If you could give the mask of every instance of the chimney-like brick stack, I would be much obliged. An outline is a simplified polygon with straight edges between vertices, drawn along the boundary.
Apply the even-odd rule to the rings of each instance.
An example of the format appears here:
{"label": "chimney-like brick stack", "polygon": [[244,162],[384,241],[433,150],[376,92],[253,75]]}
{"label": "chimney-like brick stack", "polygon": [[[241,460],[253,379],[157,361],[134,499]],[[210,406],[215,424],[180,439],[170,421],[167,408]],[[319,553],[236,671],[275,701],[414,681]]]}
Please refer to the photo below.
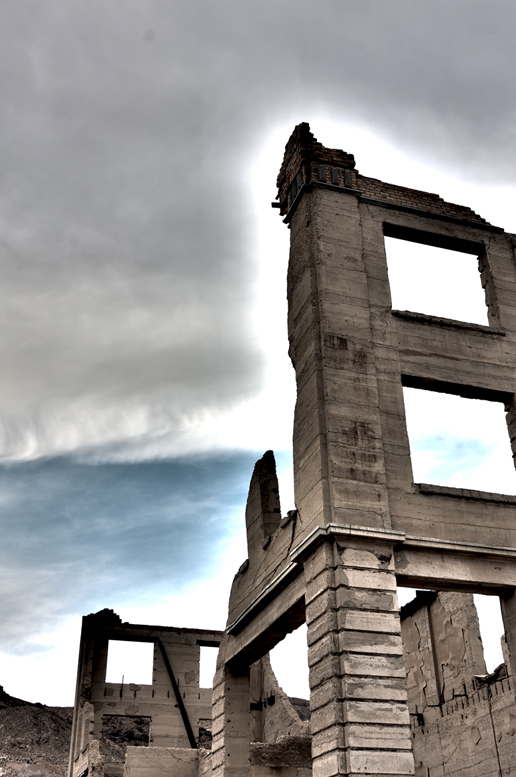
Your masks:
{"label": "chimney-like brick stack", "polygon": [[488,223],[470,208],[446,202],[436,194],[387,183],[361,175],[355,168],[354,156],[338,149],[328,149],[318,142],[311,131],[308,123],[302,123],[296,126],[286,146],[283,162],[277,180],[280,214],[289,218],[289,213],[296,202],[303,186],[310,187],[319,185],[342,188],[350,190],[363,201],[373,200],[379,202],[453,218],[470,222]]}

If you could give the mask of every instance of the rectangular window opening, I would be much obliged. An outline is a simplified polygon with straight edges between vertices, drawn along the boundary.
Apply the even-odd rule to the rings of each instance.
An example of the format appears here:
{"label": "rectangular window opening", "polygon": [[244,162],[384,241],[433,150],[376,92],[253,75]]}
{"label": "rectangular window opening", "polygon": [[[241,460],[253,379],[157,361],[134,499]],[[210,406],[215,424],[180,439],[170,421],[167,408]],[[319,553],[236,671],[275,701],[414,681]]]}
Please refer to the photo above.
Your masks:
{"label": "rectangular window opening", "polygon": [[270,652],[271,665],[279,685],[291,699],[295,701],[294,705],[302,718],[302,708],[301,701],[310,699],[308,666],[307,625],[303,624],[287,635]]}
{"label": "rectangular window opening", "polygon": [[218,647],[204,646],[200,646],[200,661],[199,684],[200,688],[213,688],[213,680],[216,669],[216,664],[218,653]]}
{"label": "rectangular window opening", "polygon": [[139,642],[115,640],[109,640],[106,678],[106,682],[110,683],[152,685],[153,681],[154,642]]}
{"label": "rectangular window opening", "polygon": [[100,748],[101,753],[105,758],[107,763],[124,763],[126,746],[149,746],[151,718],[146,716],[104,715],[102,719],[102,728]]}
{"label": "rectangular window opening", "polygon": [[[425,314],[475,324],[488,325],[488,308],[479,270],[478,259],[483,247],[468,242],[435,237],[434,244],[399,237],[404,233],[384,225],[387,262],[393,309]],[[413,238],[416,230],[407,231]],[[421,232],[425,236],[430,234]]]}
{"label": "rectangular window opening", "polygon": [[501,610],[499,597],[492,595],[475,594],[474,599],[478,617],[482,644],[487,672],[492,673],[499,669],[501,665],[505,663],[504,649],[505,633]]}
{"label": "rectangular window opening", "polygon": [[414,482],[516,496],[516,478],[505,415],[504,406],[501,402],[467,398],[460,396],[404,386],[403,391]]}

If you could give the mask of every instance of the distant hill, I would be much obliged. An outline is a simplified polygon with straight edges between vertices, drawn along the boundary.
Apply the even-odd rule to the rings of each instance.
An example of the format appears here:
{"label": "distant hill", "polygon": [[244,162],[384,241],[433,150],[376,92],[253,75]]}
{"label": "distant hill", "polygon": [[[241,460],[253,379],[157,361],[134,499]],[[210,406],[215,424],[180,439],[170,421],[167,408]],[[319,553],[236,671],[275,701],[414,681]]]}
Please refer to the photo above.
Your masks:
{"label": "distant hill", "polygon": [[34,704],[11,696],[0,685],[0,777],[10,777],[16,775],[65,775],[70,741],[73,707],[49,707],[38,703]]}
{"label": "distant hill", "polygon": [[[73,707],[53,707],[38,703],[34,704],[11,696],[0,685],[0,777],[65,777],[67,768],[73,713]],[[124,762],[126,745],[144,744],[137,724],[131,719],[120,721],[122,725],[114,726],[112,720],[108,722],[105,739],[101,742],[101,752],[109,762]]]}

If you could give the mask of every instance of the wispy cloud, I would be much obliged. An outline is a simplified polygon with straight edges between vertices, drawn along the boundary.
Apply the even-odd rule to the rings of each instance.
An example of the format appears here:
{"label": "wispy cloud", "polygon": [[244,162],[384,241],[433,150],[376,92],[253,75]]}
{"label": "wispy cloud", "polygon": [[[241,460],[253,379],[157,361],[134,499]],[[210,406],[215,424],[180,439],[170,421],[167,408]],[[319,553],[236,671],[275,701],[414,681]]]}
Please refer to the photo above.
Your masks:
{"label": "wispy cloud", "polygon": [[2,510],[3,539],[0,560],[2,583],[0,610],[2,625],[0,644],[4,649],[25,650],[45,624],[71,614],[107,606],[116,608],[138,598],[142,591],[146,597],[188,587],[191,581],[214,576],[227,541],[243,535],[244,525],[241,513],[255,456],[242,454],[128,465],[87,466],[68,459],[42,461],[0,468],[0,487],[4,495]]}

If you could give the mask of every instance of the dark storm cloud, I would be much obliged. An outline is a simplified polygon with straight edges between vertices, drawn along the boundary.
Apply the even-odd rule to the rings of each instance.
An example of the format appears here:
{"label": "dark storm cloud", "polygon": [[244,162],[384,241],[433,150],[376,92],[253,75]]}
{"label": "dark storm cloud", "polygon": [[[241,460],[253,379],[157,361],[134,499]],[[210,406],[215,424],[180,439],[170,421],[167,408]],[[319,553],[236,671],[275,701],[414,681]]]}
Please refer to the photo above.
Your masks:
{"label": "dark storm cloud", "polygon": [[17,458],[146,435],[204,407],[229,407],[261,386],[263,357],[248,313],[256,264],[250,203],[252,158],[264,136],[280,123],[310,120],[313,112],[359,121],[437,163],[446,157],[471,175],[514,180],[514,155],[506,152],[514,137],[514,64],[512,34],[516,13],[512,2],[328,1],[195,2],[35,2],[5,3],[0,11],[2,46],[2,121],[0,125],[0,272],[3,287],[0,320],[3,393],[4,455]]}
{"label": "dark storm cloud", "polygon": [[[143,590],[147,596],[178,590],[188,581],[213,575],[219,562],[221,543],[227,536],[243,531],[243,522],[234,518],[245,497],[255,458],[252,454],[243,454],[132,465],[86,466],[64,458],[0,467],[0,484],[2,519],[2,543],[0,551],[0,619],[1,623],[0,650],[31,650],[40,629],[72,613],[84,613],[105,607],[118,607],[138,598]],[[236,567],[244,558],[235,560]]]}

